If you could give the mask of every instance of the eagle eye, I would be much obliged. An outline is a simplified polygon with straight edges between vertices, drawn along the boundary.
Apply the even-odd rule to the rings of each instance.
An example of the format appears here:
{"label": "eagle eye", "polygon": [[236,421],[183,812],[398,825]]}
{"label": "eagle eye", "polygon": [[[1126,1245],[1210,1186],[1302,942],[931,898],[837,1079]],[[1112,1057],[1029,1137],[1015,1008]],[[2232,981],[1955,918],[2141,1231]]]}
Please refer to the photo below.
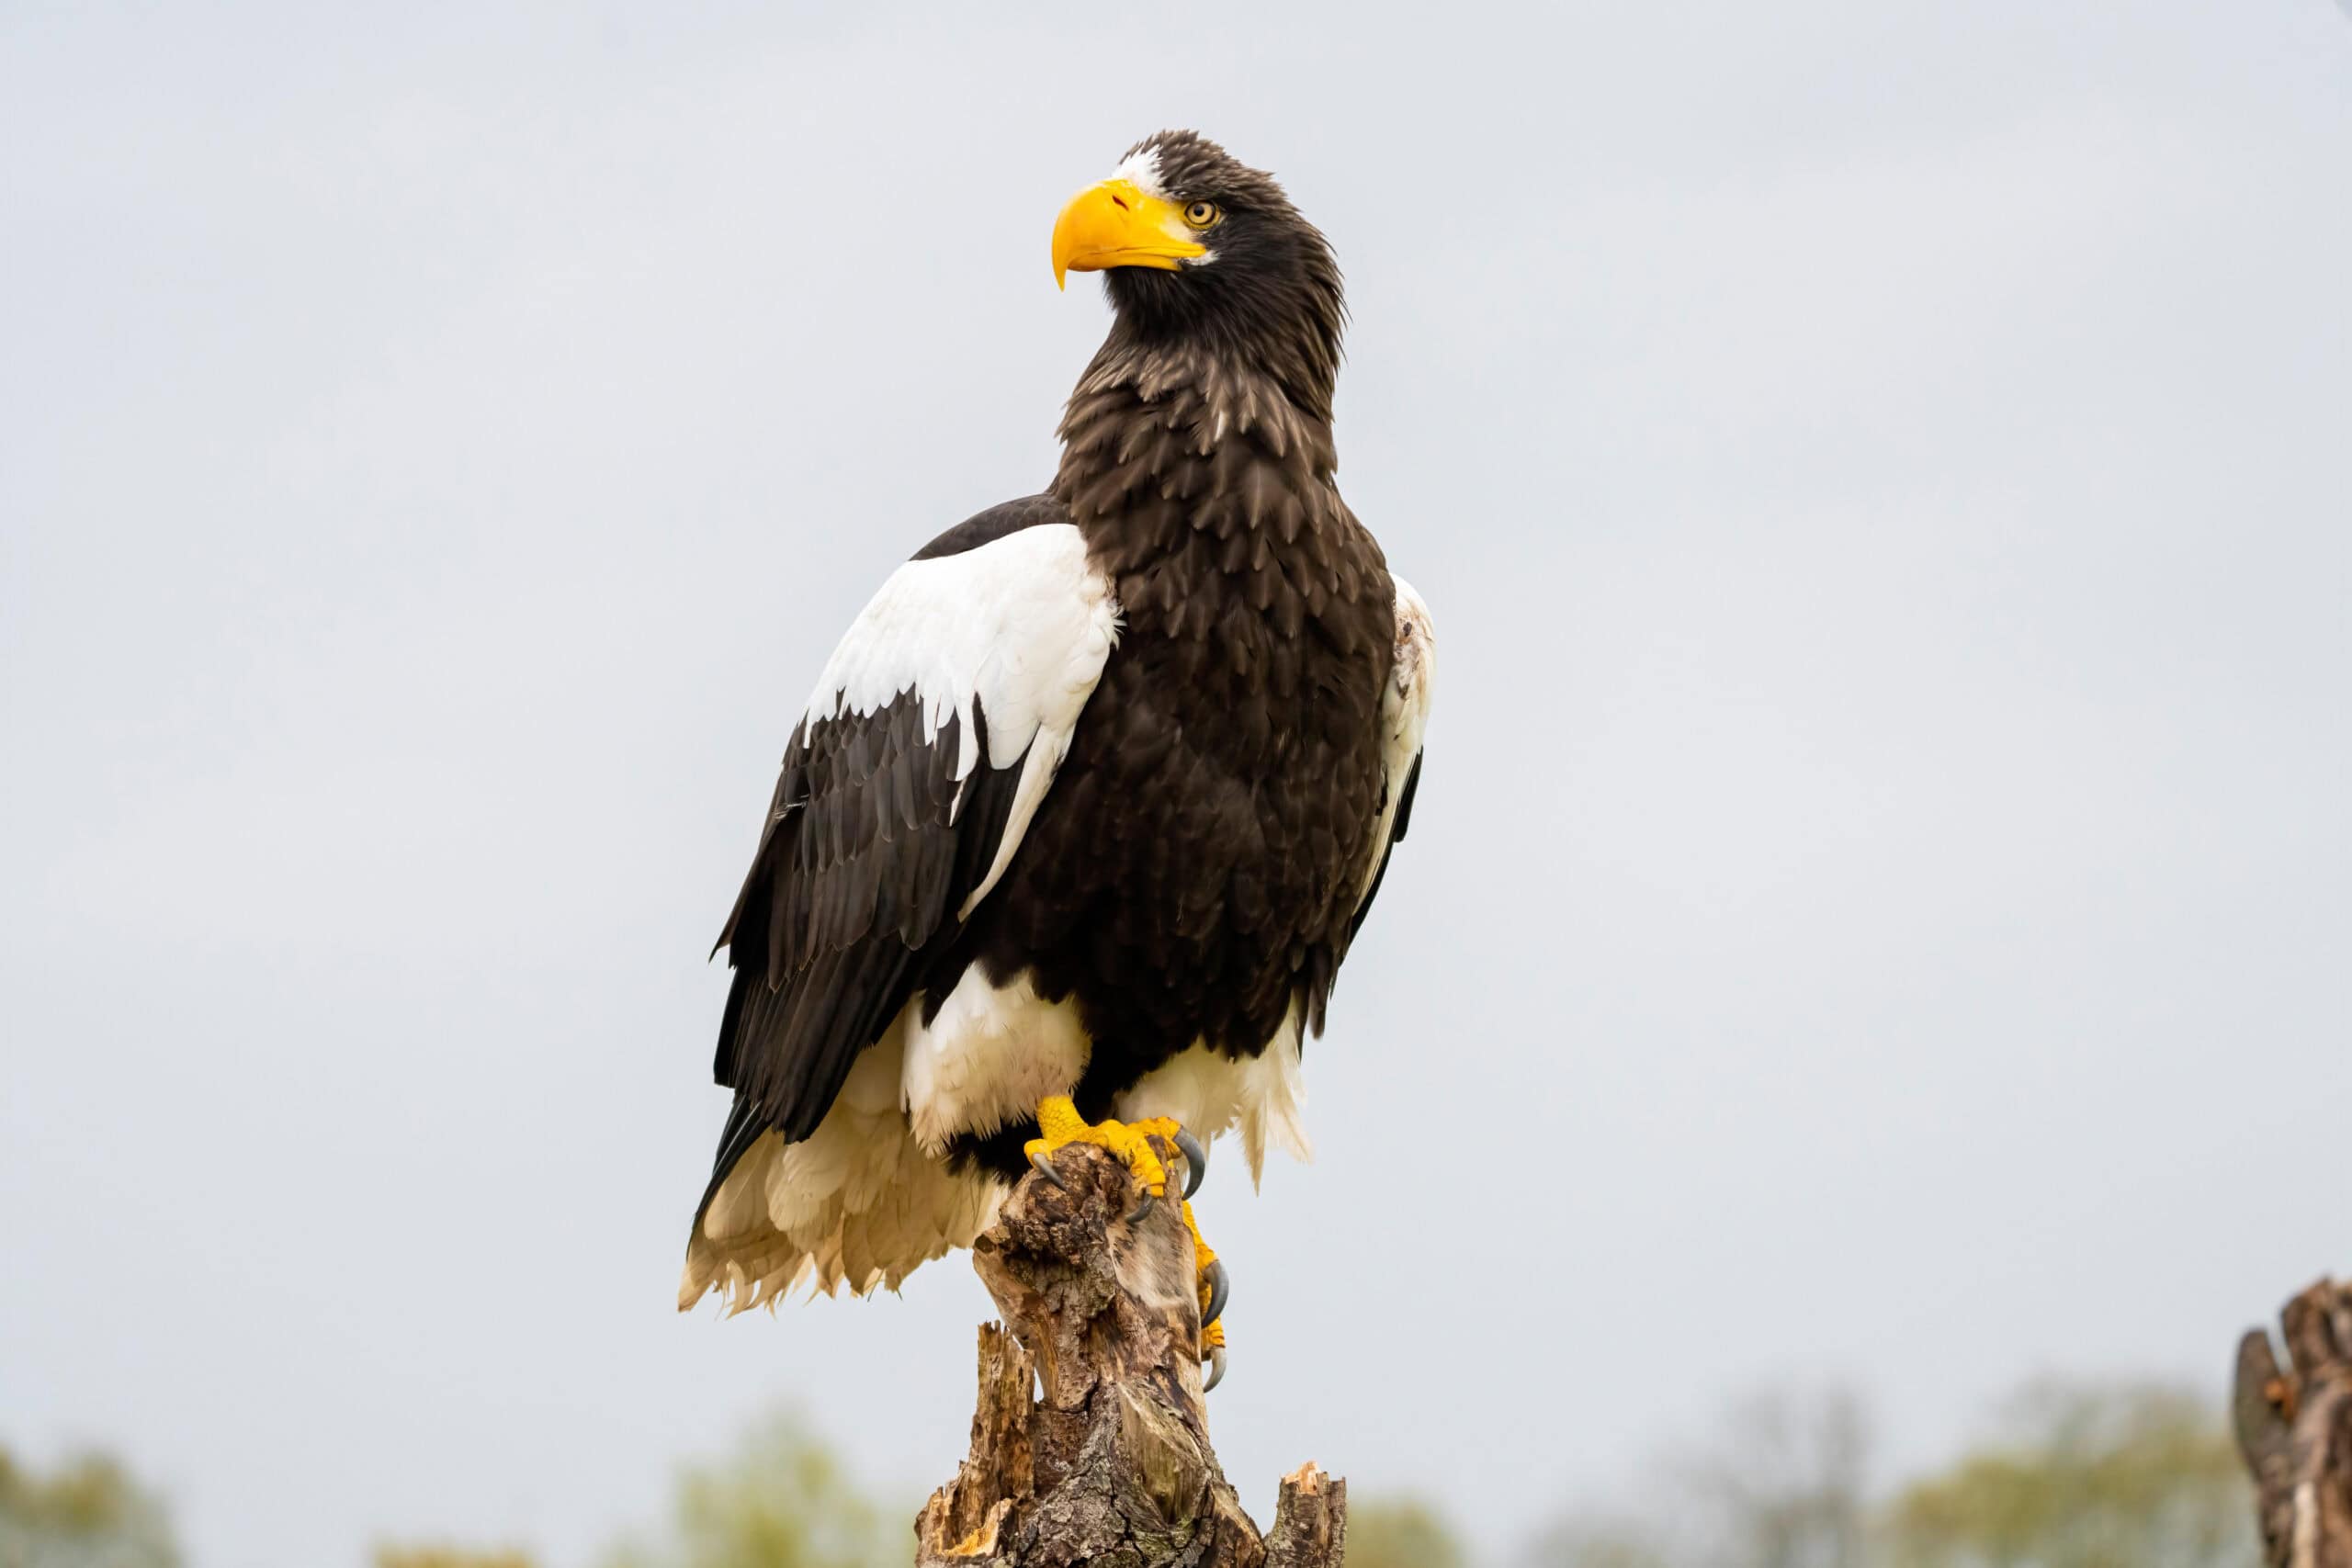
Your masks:
{"label": "eagle eye", "polygon": [[1195,201],[1183,208],[1182,220],[1193,230],[1206,230],[1213,227],[1221,220],[1222,212],[1216,204],[1205,201]]}

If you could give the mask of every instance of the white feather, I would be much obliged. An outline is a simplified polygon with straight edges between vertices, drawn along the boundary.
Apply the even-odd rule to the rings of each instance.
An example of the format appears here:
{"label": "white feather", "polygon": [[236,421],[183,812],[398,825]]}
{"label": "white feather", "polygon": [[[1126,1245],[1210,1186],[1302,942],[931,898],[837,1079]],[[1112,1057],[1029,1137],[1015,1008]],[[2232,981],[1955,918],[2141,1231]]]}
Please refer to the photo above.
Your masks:
{"label": "white feather", "polygon": [[1091,1048],[1074,1001],[1049,1003],[1041,998],[1025,973],[1001,987],[991,984],[977,963],[967,968],[929,1024],[922,1023],[919,1008],[909,1010],[900,1091],[913,1135],[922,1145],[936,1154],[958,1133],[988,1134],[1034,1114],[1042,1098],[1069,1092],[1084,1072]]}
{"label": "white feather", "polygon": [[959,749],[953,776],[966,782],[979,760],[973,732],[975,702],[986,723],[989,766],[1023,765],[1005,829],[987,874],[956,912],[963,920],[1001,878],[1067,753],[1079,716],[1098,681],[1120,627],[1109,581],[1089,560],[1083,538],[1075,525],[1051,523],[1015,531],[967,552],[903,564],[867,604],[829,660],[807,708],[807,725],[847,713],[868,716],[911,689],[922,695],[927,737],[936,737],[952,715],[959,720]]}
{"label": "white feather", "polygon": [[1261,1179],[1266,1150],[1274,1142],[1301,1162],[1312,1159],[1312,1146],[1304,1126],[1305,1092],[1298,1010],[1295,1003],[1273,1036],[1256,1057],[1235,1057],[1197,1043],[1149,1073],[1117,1100],[1114,1113],[1125,1122],[1171,1116],[1206,1145],[1227,1133],[1238,1130],[1253,1185]]}
{"label": "white feather", "polygon": [[1390,847],[1394,818],[1415,760],[1419,756],[1432,699],[1436,651],[1432,616],[1418,592],[1402,577],[1393,577],[1396,624],[1391,678],[1384,693],[1381,715],[1383,758],[1386,779],[1383,807],[1371,845],[1371,855],[1361,882],[1360,898],[1368,897]]}
{"label": "white feather", "polygon": [[1063,748],[1117,637],[1118,620],[1110,583],[1089,559],[1082,536],[1072,524],[1050,524],[1017,530],[967,552],[902,564],[869,602],[828,660],[805,711],[810,725],[846,712],[868,716],[911,689],[922,695],[927,735],[936,736],[952,715],[961,721],[962,741],[954,776],[964,779],[979,761],[971,728],[976,697],[986,716],[990,766],[1011,766],[1043,732]]}
{"label": "white feather", "polygon": [[969,1244],[991,1220],[1001,1191],[981,1174],[955,1174],[918,1143],[899,1105],[899,1081],[907,1017],[904,1013],[878,1043],[859,1056],[834,1103],[810,1138],[787,1146],[777,1133],[768,1132],[743,1156],[714,1198],[692,1238],[679,1303],[687,1308],[714,1286],[724,1293],[730,1313],[775,1302],[804,1282],[816,1293],[896,1289],[917,1265]]}
{"label": "white feather", "polygon": [[1157,148],[1143,148],[1127,156],[1113,174],[1111,179],[1129,181],[1146,195],[1163,201],[1172,199],[1172,196],[1166,185],[1161,172],[1159,155]]}

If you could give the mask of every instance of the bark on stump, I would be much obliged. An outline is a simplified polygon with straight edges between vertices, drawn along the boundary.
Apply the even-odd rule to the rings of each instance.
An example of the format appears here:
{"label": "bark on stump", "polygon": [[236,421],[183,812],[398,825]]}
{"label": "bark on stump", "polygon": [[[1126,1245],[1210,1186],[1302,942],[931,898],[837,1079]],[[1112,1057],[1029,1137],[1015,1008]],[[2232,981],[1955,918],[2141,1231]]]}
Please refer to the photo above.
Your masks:
{"label": "bark on stump", "polygon": [[978,1392],[969,1457],[917,1517],[917,1568],[1050,1568],[1093,1562],[1128,1568],[1340,1568],[1344,1540],[1345,1484],[1308,1463],[1283,1480],[1272,1532],[1261,1537],[1227,1481],[1210,1446],[1196,1351],[1199,1307],[1192,1247],[1172,1192],[1133,1224],[1134,1187],[1125,1164],[1096,1147],[1070,1145],[1054,1162],[1069,1191],[1035,1176],[1024,1179],[974,1248],[976,1269],[1005,1318],[979,1328]]}
{"label": "bark on stump", "polygon": [[2237,1441],[2256,1485],[2258,1516],[2267,1562],[2273,1568],[2352,1568],[2352,1284],[2323,1280],[2290,1301],[2281,1313],[2282,1338],[2291,1364],[2282,1371],[2267,1331],[2253,1329],[2240,1342],[2233,1404]]}

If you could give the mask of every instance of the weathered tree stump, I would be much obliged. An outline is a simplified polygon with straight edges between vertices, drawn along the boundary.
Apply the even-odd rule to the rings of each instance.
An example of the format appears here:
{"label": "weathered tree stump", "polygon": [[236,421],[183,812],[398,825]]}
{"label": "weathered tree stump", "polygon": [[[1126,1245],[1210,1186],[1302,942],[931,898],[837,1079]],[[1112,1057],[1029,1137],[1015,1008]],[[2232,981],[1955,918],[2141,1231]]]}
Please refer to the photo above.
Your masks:
{"label": "weathered tree stump", "polygon": [[1197,1354],[1199,1308],[1192,1247],[1172,1194],[1132,1224],[1133,1185],[1124,1164],[1096,1147],[1071,1145],[1055,1160],[1067,1192],[1036,1176],[1024,1179],[974,1248],[976,1268],[1005,1318],[979,1328],[978,1392],[969,1457],[917,1517],[917,1568],[1055,1568],[1090,1562],[1133,1568],[1339,1568],[1344,1549],[1345,1484],[1308,1463],[1283,1481],[1272,1532],[1262,1538],[1224,1476],[1209,1441]]}
{"label": "weathered tree stump", "polygon": [[2281,1313],[2282,1338],[2292,1366],[2282,1371],[2267,1330],[2252,1329],[2240,1342],[2233,1404],[2238,1443],[2256,1486],[2258,1517],[2267,1562],[2273,1568],[2352,1568],[2352,1284],[2323,1280],[2290,1301]]}

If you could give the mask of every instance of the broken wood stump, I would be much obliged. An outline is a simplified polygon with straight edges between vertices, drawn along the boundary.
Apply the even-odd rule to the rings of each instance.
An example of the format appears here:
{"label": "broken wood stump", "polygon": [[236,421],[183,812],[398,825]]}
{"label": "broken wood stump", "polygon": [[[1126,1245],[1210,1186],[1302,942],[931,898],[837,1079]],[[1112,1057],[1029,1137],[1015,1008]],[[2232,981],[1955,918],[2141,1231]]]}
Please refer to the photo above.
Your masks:
{"label": "broken wood stump", "polygon": [[978,1392],[968,1457],[917,1517],[917,1568],[1056,1568],[1091,1562],[1130,1568],[1340,1568],[1344,1542],[1345,1484],[1308,1463],[1283,1480],[1272,1531],[1261,1537],[1224,1475],[1210,1445],[1197,1351],[1200,1312],[1192,1244],[1173,1190],[1136,1219],[1133,1182],[1124,1163],[1098,1147],[1069,1145],[1054,1160],[1066,1190],[1039,1177],[1025,1178],[974,1247],[975,1267],[1005,1319],[979,1328]]}
{"label": "broken wood stump", "polygon": [[2258,1517],[2267,1563],[2272,1568],[2352,1568],[2352,1285],[2324,1279],[2288,1302],[2280,1315],[2282,1338],[2290,1364],[2282,1370],[2267,1330],[2250,1330],[2239,1345],[2233,1407],[2237,1441],[2256,1487]]}

